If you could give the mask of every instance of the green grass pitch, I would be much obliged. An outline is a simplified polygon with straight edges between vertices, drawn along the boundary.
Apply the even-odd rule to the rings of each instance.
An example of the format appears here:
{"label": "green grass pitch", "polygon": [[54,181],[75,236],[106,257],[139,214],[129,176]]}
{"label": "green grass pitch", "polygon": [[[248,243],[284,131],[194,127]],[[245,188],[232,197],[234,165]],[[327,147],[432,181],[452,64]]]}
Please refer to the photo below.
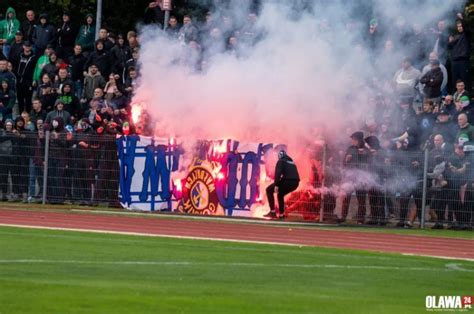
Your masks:
{"label": "green grass pitch", "polygon": [[362,252],[348,250],[180,239],[123,235],[0,227],[0,313],[240,313],[425,313],[425,295],[473,295],[474,262]]}

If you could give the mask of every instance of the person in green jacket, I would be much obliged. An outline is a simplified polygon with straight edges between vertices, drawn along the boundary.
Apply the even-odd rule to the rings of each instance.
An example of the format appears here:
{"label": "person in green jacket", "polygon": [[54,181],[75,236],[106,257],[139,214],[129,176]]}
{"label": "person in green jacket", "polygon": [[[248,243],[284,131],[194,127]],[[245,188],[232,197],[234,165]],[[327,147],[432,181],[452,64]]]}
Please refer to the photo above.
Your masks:
{"label": "person in green jacket", "polygon": [[7,59],[8,58],[11,45],[15,37],[16,32],[19,30],[20,24],[19,20],[16,17],[16,11],[11,6],[6,10],[5,19],[0,22],[0,39],[3,44],[3,53]]}
{"label": "person in green jacket", "polygon": [[80,45],[81,46],[83,51],[86,56],[95,49],[95,28],[93,16],[92,14],[87,14],[86,17],[86,23],[82,25],[78,33],[76,40],[76,44]]}
{"label": "person in green jacket", "polygon": [[44,54],[38,59],[33,76],[33,83],[37,85],[41,85],[40,84],[41,73],[45,65],[49,64],[50,62],[50,56],[53,51],[53,50],[52,46],[48,45],[45,50]]}

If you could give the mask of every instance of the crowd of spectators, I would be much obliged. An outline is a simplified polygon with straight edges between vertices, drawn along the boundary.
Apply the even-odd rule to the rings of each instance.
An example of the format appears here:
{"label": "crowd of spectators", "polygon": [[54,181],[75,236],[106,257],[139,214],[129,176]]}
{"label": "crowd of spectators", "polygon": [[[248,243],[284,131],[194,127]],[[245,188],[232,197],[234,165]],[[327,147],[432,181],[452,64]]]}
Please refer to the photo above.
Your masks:
{"label": "crowd of spectators", "polygon": [[[0,182],[3,199],[18,200],[33,199],[42,193],[34,188],[42,177],[44,130],[51,130],[50,188],[47,199],[51,202],[63,202],[67,200],[90,201],[92,192],[89,185],[96,183],[99,200],[107,180],[117,180],[117,171],[103,161],[117,158],[106,152],[114,150],[112,137],[134,131],[130,104],[139,76],[139,39],[135,31],[115,34],[105,28],[99,29],[99,39],[95,39],[95,23],[92,14],[86,15],[81,26],[65,11],[61,21],[50,21],[47,14],[36,15],[31,9],[21,21],[10,7],[0,25],[0,162],[12,167],[1,167]],[[401,192],[399,225],[411,227],[414,218],[408,215],[408,202],[413,196],[419,212],[421,208],[420,179],[423,149],[431,149],[436,155],[430,163],[430,173],[444,161],[445,166],[441,174],[438,167],[432,184],[439,192],[432,195],[431,207],[438,211],[438,228],[443,223],[446,204],[450,209],[450,217],[468,226],[474,201],[474,192],[469,153],[474,139],[474,110],[469,95],[471,87],[469,35],[464,25],[463,15],[458,14],[453,33],[449,34],[450,21],[440,20],[431,28],[424,29],[417,25],[411,25],[400,18],[393,31],[384,33],[375,18],[364,25],[359,45],[378,60],[390,59],[396,50],[405,52],[406,57],[398,62],[402,67],[390,69],[385,62],[381,70],[374,61],[375,79],[370,83],[374,94],[370,97],[373,111],[367,113],[366,124],[350,132],[352,143],[346,152],[336,148],[345,144],[329,142],[331,150],[327,183],[341,183],[347,175],[335,169],[363,169],[373,173],[380,182],[398,174],[387,174],[388,165],[396,165],[408,170],[415,178],[415,184]],[[195,23],[192,16],[184,15],[182,21],[171,15],[165,32],[170,39],[181,43],[187,52],[179,61],[197,73],[204,72],[215,54],[228,54],[245,59],[246,50],[266,36],[258,26],[256,13],[249,13],[247,19],[239,24],[230,15],[208,12],[203,23]],[[386,202],[388,189],[377,187],[355,187],[358,204],[358,223],[387,223],[383,208]],[[163,23],[163,13],[159,2],[151,2],[144,14],[150,22]],[[352,190],[343,199],[341,222],[346,219]],[[371,210],[369,221],[364,221],[368,197]],[[323,20],[320,27],[326,32],[331,28],[327,20]],[[103,199],[113,203],[114,190]],[[12,187],[9,195],[8,178],[10,173]],[[28,140],[27,134],[35,134],[34,141]],[[84,169],[92,170],[90,175],[84,175]],[[70,159],[60,157],[64,151]],[[26,184],[22,177],[30,178]],[[336,196],[328,194],[326,200]]]}

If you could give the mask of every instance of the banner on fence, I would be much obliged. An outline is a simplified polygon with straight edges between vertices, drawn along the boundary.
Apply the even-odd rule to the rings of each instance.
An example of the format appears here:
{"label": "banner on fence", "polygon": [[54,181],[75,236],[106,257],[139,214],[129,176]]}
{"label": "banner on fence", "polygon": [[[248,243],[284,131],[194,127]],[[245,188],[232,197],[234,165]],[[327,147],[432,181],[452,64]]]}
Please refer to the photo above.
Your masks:
{"label": "banner on fence", "polygon": [[247,217],[260,217],[269,210],[263,202],[265,189],[271,182],[272,173],[276,160],[275,152],[285,146],[261,143],[253,144],[243,144],[230,139],[211,141],[200,141],[194,144],[193,154],[185,154],[181,144],[177,144],[176,139],[143,137],[134,135],[117,137],[117,143],[120,168],[120,200],[123,207],[131,210],[154,211],[177,211],[190,214],[240,216]]}

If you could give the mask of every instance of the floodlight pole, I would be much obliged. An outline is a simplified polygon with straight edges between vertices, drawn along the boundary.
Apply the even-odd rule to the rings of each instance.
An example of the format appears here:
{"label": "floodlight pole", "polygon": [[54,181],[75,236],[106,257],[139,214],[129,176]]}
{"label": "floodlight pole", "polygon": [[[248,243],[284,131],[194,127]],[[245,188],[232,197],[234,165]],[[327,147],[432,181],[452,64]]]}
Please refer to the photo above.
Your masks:
{"label": "floodlight pole", "polygon": [[99,37],[99,31],[101,27],[102,21],[102,0],[97,0],[97,4],[96,21],[96,26],[95,39],[96,41]]}

